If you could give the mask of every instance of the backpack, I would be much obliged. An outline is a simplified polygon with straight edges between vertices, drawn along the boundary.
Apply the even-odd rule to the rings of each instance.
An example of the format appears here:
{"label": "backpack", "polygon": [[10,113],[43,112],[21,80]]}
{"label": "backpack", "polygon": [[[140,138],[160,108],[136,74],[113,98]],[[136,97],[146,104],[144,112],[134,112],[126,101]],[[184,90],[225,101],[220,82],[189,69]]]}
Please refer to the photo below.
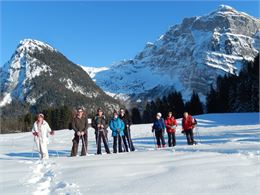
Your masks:
{"label": "backpack", "polygon": [[194,125],[197,125],[197,120],[194,118],[193,117],[194,121]]}

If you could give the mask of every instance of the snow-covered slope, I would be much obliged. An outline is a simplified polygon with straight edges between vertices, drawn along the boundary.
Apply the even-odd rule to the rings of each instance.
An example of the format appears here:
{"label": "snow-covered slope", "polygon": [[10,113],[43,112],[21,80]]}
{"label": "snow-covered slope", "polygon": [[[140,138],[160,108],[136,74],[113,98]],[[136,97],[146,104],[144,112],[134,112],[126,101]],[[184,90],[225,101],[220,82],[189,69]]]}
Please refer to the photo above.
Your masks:
{"label": "snow-covered slope", "polygon": [[97,86],[83,69],[69,60],[57,50],[47,44],[40,41],[30,39],[26,39],[21,41],[11,58],[4,66],[0,68],[0,88],[1,92],[0,103],[0,107],[4,107],[13,102],[19,102],[22,104],[26,104],[37,109],[41,109],[44,107],[52,106],[53,107],[65,105],[70,106],[85,106],[93,111],[100,106],[113,110],[114,107],[120,108],[118,102],[106,94]]}
{"label": "snow-covered slope", "polygon": [[215,82],[218,75],[222,75],[226,73],[237,74],[246,61],[252,61],[259,51],[260,45],[260,39],[259,35],[260,27],[260,20],[244,13],[237,11],[229,6],[221,5],[218,9],[204,16],[185,18],[181,24],[172,26],[166,33],[153,43],[148,42],[143,50],[130,60],[125,60],[114,64],[108,69],[95,74],[94,79],[99,86],[106,92],[116,94],[126,94],[134,100],[155,98],[162,95],[174,89],[181,91],[185,99],[189,98],[193,90],[199,93],[203,96],[206,95],[211,84]]}
{"label": "snow-covered slope", "polygon": [[[72,142],[73,132],[68,130],[58,131],[50,140],[49,151],[52,157],[44,162],[39,161],[36,152],[32,154],[33,140],[31,133],[0,135],[0,194],[24,195],[31,194],[55,194],[60,195],[69,194],[73,195],[82,194],[170,194],[184,195],[189,194],[217,195],[221,194],[256,195],[260,193],[259,181],[260,177],[260,134],[259,113],[241,113],[237,114],[212,114],[197,116],[198,126],[194,136],[200,145],[192,146],[186,145],[186,139],[180,132],[180,119],[177,134],[177,145],[174,149],[168,148],[154,151],[154,139],[151,132],[151,124],[143,125],[136,125],[132,127],[132,135],[137,152],[95,156],[94,130],[89,129],[89,156],[69,158]],[[112,150],[111,136],[109,136],[109,145]]]}

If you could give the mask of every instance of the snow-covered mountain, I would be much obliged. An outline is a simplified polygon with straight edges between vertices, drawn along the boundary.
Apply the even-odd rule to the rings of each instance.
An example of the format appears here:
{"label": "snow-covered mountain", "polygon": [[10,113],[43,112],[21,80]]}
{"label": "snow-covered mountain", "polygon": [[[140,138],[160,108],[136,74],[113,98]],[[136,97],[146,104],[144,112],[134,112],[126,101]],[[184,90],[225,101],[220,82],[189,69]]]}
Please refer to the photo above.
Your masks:
{"label": "snow-covered mountain", "polygon": [[73,106],[85,106],[89,109],[93,109],[99,106],[114,108],[115,107],[119,107],[118,102],[106,94],[98,87],[96,85],[81,67],[71,62],[57,50],[45,43],[36,40],[26,39],[21,41],[11,59],[0,69],[1,83],[1,96],[0,107],[4,107],[15,101],[28,104],[30,107],[41,108],[52,106],[52,107],[64,105]]}
{"label": "snow-covered mountain", "polygon": [[172,26],[166,33],[153,43],[148,42],[143,50],[132,59],[117,62],[102,71],[93,69],[94,75],[88,68],[88,72],[100,87],[110,95],[138,100],[151,99],[164,94],[174,89],[181,91],[185,99],[189,98],[193,90],[200,94],[204,98],[209,89],[211,84],[214,84],[218,75],[222,75],[226,73],[237,74],[246,61],[252,61],[259,51],[260,43],[260,20],[242,12],[236,11],[235,9],[225,5],[221,5],[218,9],[207,15],[198,17],[185,18],[181,24]]}

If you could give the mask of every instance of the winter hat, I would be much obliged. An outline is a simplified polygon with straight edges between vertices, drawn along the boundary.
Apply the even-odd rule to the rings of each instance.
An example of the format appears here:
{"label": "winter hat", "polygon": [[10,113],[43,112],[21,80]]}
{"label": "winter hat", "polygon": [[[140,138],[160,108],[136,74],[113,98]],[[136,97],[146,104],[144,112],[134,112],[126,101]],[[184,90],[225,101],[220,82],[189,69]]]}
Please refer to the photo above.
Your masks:
{"label": "winter hat", "polygon": [[44,114],[40,113],[39,112],[38,117],[44,118]]}
{"label": "winter hat", "polygon": [[162,115],[159,111],[157,114],[157,116],[162,117]]}
{"label": "winter hat", "polygon": [[118,113],[115,109],[113,113],[114,115],[118,115]]}
{"label": "winter hat", "polygon": [[79,112],[83,112],[83,110],[80,106],[77,110]]}
{"label": "winter hat", "polygon": [[97,112],[103,112],[101,107],[100,106],[97,110]]}

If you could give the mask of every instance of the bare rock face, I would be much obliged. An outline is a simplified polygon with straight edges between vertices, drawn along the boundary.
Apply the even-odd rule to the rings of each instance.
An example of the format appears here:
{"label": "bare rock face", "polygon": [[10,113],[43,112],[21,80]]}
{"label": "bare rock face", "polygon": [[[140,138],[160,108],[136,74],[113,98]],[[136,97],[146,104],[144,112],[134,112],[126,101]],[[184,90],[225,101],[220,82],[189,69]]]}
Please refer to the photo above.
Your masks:
{"label": "bare rock face", "polygon": [[218,9],[207,15],[198,17],[185,18],[181,24],[173,26],[154,43],[147,43],[143,50],[130,60],[121,61],[112,65],[109,69],[97,72],[93,78],[100,87],[109,94],[113,96],[126,98],[126,96],[134,101],[141,100],[151,99],[165,95],[165,92],[175,89],[181,91],[185,98],[189,98],[193,90],[200,94],[204,98],[209,89],[211,84],[214,84],[218,75],[222,75],[228,73],[233,74],[237,74],[246,61],[252,61],[259,51],[260,41],[260,20],[241,12],[239,12],[229,6],[221,5]]}

